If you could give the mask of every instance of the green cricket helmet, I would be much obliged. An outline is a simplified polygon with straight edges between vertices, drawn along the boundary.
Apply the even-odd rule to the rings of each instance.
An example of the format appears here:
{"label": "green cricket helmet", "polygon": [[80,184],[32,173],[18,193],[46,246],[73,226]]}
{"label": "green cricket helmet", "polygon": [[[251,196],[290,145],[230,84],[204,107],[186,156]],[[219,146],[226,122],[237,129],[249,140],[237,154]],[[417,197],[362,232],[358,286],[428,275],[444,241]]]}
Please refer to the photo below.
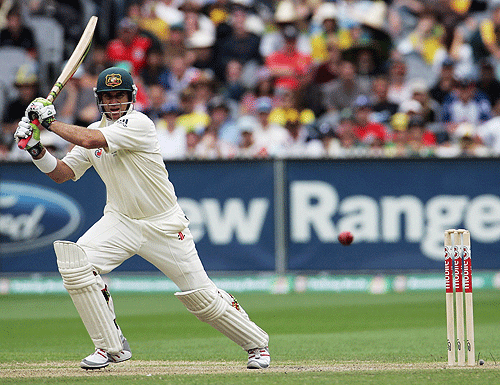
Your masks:
{"label": "green cricket helmet", "polygon": [[105,113],[101,99],[100,94],[104,92],[115,91],[126,91],[130,93],[129,102],[130,106],[127,110],[128,113],[133,107],[132,105],[136,102],[137,88],[130,73],[126,69],[119,67],[111,67],[104,70],[99,74],[96,87],[94,88],[94,92],[100,112]]}

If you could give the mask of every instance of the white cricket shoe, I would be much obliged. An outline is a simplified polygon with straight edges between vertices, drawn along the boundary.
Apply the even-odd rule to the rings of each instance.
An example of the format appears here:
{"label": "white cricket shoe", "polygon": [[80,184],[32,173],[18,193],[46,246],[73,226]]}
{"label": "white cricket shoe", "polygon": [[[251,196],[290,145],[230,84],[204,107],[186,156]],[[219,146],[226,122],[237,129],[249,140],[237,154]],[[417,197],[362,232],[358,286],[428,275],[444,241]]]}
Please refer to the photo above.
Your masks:
{"label": "white cricket shoe", "polygon": [[81,361],[80,366],[84,369],[98,369],[103,368],[109,365],[108,353],[102,349],[96,349],[95,352],[85,358]]}
{"label": "white cricket shoe", "polygon": [[122,336],[123,349],[118,353],[114,354],[112,354],[108,353],[108,362],[115,363],[117,363],[125,361],[131,358],[132,356],[131,350],[128,341]]}
{"label": "white cricket shoe", "polygon": [[132,355],[130,347],[127,340],[123,336],[122,340],[123,344],[123,349],[119,352],[115,354],[111,354],[102,349],[96,349],[95,352],[85,358],[81,361],[80,366],[84,369],[100,369],[106,367],[111,363],[117,363],[125,361],[131,358]]}
{"label": "white cricket shoe", "polygon": [[248,350],[249,357],[247,367],[249,369],[263,369],[269,367],[270,363],[270,355],[268,346],[263,348],[257,348]]}

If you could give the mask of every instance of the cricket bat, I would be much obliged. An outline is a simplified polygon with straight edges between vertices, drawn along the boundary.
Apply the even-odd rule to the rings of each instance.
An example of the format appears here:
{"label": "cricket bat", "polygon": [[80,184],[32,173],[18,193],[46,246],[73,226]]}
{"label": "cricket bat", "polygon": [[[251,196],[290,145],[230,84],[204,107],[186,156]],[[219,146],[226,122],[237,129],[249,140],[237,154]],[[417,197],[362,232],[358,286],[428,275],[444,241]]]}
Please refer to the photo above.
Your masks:
{"label": "cricket bat", "polygon": [[[90,48],[93,36],[96,26],[98,20],[97,16],[92,16],[89,21],[78,43],[59,76],[47,97],[50,102],[54,101],[68,81],[71,78],[83,61]],[[21,149],[25,149],[27,144],[31,137],[23,139],[18,142],[18,147]],[[38,116],[29,116],[30,120],[36,125],[39,126]]]}

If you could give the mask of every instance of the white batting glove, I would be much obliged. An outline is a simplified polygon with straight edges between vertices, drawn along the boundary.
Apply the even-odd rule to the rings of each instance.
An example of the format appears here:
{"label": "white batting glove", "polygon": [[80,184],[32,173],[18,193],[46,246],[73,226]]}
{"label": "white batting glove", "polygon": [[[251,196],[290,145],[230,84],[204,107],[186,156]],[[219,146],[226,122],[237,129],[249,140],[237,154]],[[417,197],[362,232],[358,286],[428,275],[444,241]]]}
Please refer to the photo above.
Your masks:
{"label": "white batting glove", "polygon": [[40,130],[35,124],[31,123],[27,117],[23,117],[19,123],[14,135],[16,142],[18,142],[22,139],[30,137],[30,138],[25,148],[33,157],[37,156],[42,151],[43,147],[40,142]]}
{"label": "white batting glove", "polygon": [[40,97],[33,100],[29,105],[26,110],[26,115],[32,120],[37,118],[43,127],[50,130],[49,126],[55,119],[56,111],[54,106],[49,100]]}

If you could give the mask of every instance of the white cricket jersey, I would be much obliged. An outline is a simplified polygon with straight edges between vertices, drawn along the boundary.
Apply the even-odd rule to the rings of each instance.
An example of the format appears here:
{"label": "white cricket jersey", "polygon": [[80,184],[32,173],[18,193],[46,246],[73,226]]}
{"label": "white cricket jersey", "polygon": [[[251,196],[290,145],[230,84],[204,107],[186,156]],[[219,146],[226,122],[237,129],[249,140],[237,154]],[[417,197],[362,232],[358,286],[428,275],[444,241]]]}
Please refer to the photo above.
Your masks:
{"label": "white cricket jersey", "polygon": [[77,145],[62,159],[75,173],[74,181],[78,180],[92,165],[105,184],[107,192],[106,210],[113,210],[134,219],[138,219],[163,214],[172,210],[177,206],[177,200],[174,188],[169,179],[161,154],[154,123],[144,114],[134,110],[112,123],[108,121],[103,117],[101,121],[90,124],[89,129],[99,129],[105,137],[108,145],[108,149],[86,149]]}

